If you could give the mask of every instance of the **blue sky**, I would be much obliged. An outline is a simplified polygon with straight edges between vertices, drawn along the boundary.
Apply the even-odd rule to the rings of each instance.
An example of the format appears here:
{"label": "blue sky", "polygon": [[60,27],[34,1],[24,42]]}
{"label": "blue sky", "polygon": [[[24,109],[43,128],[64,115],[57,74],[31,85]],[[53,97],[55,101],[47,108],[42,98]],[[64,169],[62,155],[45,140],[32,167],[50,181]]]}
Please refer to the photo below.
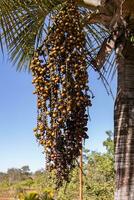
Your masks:
{"label": "blue sky", "polygon": [[[36,125],[36,97],[32,94],[33,88],[31,81],[31,75],[24,71],[20,72],[16,72],[16,68],[12,66],[12,65],[6,58],[3,60],[1,55],[0,66],[0,162],[0,171],[5,171],[9,168],[14,167],[18,168],[24,165],[29,165],[31,170],[34,171],[43,168],[45,165],[43,150],[38,144],[33,134],[33,129]],[[105,151],[104,150],[102,143],[106,137],[105,131],[109,130],[113,130],[113,112],[114,102],[111,96],[108,96],[104,87],[100,80],[97,80],[98,75],[92,72],[90,74],[90,82],[91,90],[95,93],[95,98],[92,103],[94,105],[90,109],[90,114],[91,120],[88,125],[89,129],[88,133],[89,135],[89,139],[86,143],[86,147],[91,150]],[[116,79],[112,83],[113,94],[117,93],[116,92]]]}

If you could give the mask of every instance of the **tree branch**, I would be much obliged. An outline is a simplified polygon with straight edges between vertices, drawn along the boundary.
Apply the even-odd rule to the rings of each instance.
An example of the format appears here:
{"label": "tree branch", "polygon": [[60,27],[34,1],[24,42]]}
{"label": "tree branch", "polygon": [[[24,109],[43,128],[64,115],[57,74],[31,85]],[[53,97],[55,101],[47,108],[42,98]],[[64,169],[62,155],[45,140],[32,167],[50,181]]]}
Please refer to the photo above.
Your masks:
{"label": "tree branch", "polygon": [[97,71],[100,71],[104,64],[106,60],[106,59],[111,52],[113,48],[114,49],[116,38],[116,36],[113,36],[115,37],[109,40],[109,38],[105,39],[96,57],[97,58],[95,58],[91,61]]}

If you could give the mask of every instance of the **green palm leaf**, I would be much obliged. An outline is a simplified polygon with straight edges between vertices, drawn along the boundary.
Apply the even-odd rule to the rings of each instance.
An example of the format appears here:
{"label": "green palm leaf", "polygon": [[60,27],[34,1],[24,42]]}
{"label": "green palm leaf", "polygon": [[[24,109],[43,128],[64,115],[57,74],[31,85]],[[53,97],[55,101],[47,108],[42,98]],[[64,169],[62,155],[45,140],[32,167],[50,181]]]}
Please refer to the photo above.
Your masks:
{"label": "green palm leaf", "polygon": [[[39,47],[42,43],[49,28],[51,24],[51,16],[53,12],[60,8],[64,5],[65,0],[43,0],[39,1],[35,0],[29,0],[25,1],[17,0],[10,0],[7,2],[6,0],[2,0],[0,3],[0,9],[1,15],[0,20],[0,24],[2,32],[0,39],[1,50],[3,47],[3,40],[6,45],[10,58],[13,63],[17,65],[17,69],[21,70],[22,69],[29,69],[29,64],[31,59],[33,55],[34,50]],[[85,26],[85,30],[87,45],[87,50],[89,54],[89,58],[88,63],[95,68],[94,62],[92,62],[97,56],[105,39],[109,37],[109,34],[105,28],[100,24],[90,24],[86,23]],[[86,22],[86,17],[93,13],[92,11],[84,7],[82,3],[79,6],[81,14],[81,19]],[[107,59],[103,59],[107,61],[104,62],[104,66],[113,66],[114,59],[110,59],[111,53]],[[103,66],[101,66],[103,71]]]}
{"label": "green palm leaf", "polygon": [[43,0],[38,2],[35,0],[22,2],[24,1],[16,1],[18,0],[13,1],[11,0],[7,2],[6,0],[2,0],[0,3],[0,8],[1,14],[0,23],[2,30],[1,38],[0,39],[2,49],[3,47],[1,40],[2,42],[2,36],[9,51],[10,56],[11,60],[15,63],[17,63],[18,68],[20,69],[25,66],[27,67],[30,59],[33,54],[34,49],[39,45],[42,39],[42,36],[46,33],[45,18],[47,22],[48,21],[47,16],[52,10],[55,7],[59,4],[58,1],[51,1]]}

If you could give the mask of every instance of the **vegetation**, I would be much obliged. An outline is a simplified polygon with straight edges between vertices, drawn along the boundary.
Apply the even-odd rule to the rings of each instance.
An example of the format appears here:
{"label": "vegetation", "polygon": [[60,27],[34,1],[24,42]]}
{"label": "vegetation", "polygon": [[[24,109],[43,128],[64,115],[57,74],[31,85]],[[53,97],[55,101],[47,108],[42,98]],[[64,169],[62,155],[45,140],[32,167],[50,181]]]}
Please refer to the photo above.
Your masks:
{"label": "vegetation", "polygon": [[[39,170],[34,173],[31,173],[30,170],[21,170],[25,168],[23,167],[20,169],[14,169],[9,170],[4,174],[0,176],[1,178],[0,190],[3,191],[7,189],[15,191],[15,195],[17,195],[24,200],[52,200],[56,195],[58,200],[75,200],[79,198],[79,167],[76,167],[73,171],[71,175],[71,181],[67,185],[66,181],[63,186],[59,190],[55,190],[55,185],[53,180],[48,172],[43,170]],[[109,131],[107,134],[107,138],[103,144],[106,148],[106,152],[102,153],[96,152],[90,152],[84,148],[83,162],[84,161],[83,175],[84,179],[84,200],[113,200],[114,188],[114,169],[113,162],[114,164],[113,145],[113,134]],[[5,183],[5,174],[6,176],[6,186],[1,183]],[[18,171],[21,172],[18,177]],[[8,172],[12,171],[12,175],[13,176]],[[11,179],[11,177],[15,177],[15,179]]]}
{"label": "vegetation", "polygon": [[[133,150],[134,130],[134,119],[133,115],[134,107],[134,53],[134,47],[133,43],[134,33],[134,5],[132,0],[75,0],[80,12],[80,19],[83,23],[84,31],[86,34],[86,44],[88,56],[87,64],[93,67],[99,74],[105,84],[104,80],[106,79],[113,70],[113,74],[117,68],[118,79],[117,96],[115,103],[114,117],[115,125],[115,159],[116,183],[115,200],[124,200],[134,199],[134,166],[133,162],[134,158]],[[66,0],[54,0],[48,1],[44,0],[40,1],[34,0],[30,1],[10,0],[6,4],[6,0],[2,0],[0,3],[0,8],[1,14],[0,23],[2,32],[0,40],[2,49],[3,38],[13,61],[17,63],[20,70],[23,66],[27,66],[34,54],[34,50],[40,46],[44,40],[44,36],[48,34],[52,23],[52,17],[59,12],[60,9],[64,8]],[[70,20],[69,25],[73,22]],[[116,67],[114,64],[116,60]]]}

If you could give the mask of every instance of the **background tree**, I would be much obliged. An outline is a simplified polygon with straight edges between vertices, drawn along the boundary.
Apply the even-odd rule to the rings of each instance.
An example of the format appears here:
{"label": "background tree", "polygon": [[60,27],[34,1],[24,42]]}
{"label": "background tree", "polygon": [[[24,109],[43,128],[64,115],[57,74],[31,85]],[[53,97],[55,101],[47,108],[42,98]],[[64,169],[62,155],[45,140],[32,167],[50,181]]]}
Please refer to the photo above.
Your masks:
{"label": "background tree", "polygon": [[10,185],[16,182],[21,180],[21,170],[19,169],[14,168],[10,168],[10,170],[9,168],[7,172],[8,176],[8,180]]}
{"label": "background tree", "polygon": [[25,179],[29,177],[30,177],[31,174],[30,169],[28,165],[26,165],[21,168],[21,173],[23,177],[23,179]]}
{"label": "background tree", "polygon": [[2,172],[0,172],[0,182],[4,182],[7,181],[8,177],[6,173]]}

